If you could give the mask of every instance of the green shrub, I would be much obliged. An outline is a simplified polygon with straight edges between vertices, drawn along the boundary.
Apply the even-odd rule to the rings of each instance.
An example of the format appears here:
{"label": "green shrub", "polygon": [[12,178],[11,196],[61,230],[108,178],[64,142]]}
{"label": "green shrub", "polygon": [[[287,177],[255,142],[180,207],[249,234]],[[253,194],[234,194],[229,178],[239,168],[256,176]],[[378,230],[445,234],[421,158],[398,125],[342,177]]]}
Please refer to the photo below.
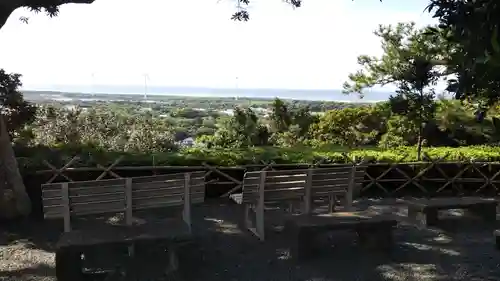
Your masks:
{"label": "green shrub", "polygon": [[[274,162],[280,164],[306,163],[311,164],[320,161],[324,163],[348,163],[352,159],[374,162],[412,162],[417,160],[416,147],[402,147],[390,149],[384,149],[368,147],[355,149],[347,151],[330,147],[316,148],[302,146],[291,148],[261,147],[242,149],[224,149],[190,148],[176,152],[154,153],[135,153],[113,152],[98,150],[91,148],[60,147],[52,149],[41,147],[27,148],[15,147],[21,169],[31,170],[48,169],[41,161],[45,160],[57,167],[61,167],[76,155],[81,159],[71,167],[85,166],[95,167],[98,163],[105,166],[112,164],[119,156],[123,157],[118,166],[200,166],[204,163],[217,166],[239,166]],[[469,146],[456,148],[446,147],[424,148],[423,153],[434,159],[444,157],[446,161],[500,161],[500,147],[484,146]]]}

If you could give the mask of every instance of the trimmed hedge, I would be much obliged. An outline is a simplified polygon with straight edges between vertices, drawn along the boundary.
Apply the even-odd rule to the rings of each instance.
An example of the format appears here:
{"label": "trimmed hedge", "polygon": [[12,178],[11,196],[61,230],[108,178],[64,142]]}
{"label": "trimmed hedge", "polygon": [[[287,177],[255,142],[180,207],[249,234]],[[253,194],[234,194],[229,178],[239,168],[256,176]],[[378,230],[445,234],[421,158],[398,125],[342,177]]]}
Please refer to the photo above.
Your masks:
{"label": "trimmed hedge", "polygon": [[[114,162],[120,156],[124,156],[118,166],[201,166],[204,161],[209,165],[222,166],[239,166],[274,162],[278,164],[313,163],[320,161],[324,163],[345,163],[354,158],[372,162],[412,162],[417,160],[416,147],[402,147],[394,149],[362,148],[347,150],[339,148],[326,147],[314,149],[309,147],[283,148],[271,147],[262,147],[243,149],[211,149],[191,148],[176,152],[149,154],[145,154],[101,151],[93,149],[76,148],[69,148],[15,147],[16,153],[21,169],[31,171],[49,168],[42,163],[42,159],[60,168],[74,156],[79,156],[80,160],[71,167],[95,167],[97,163],[106,166]],[[491,162],[500,161],[500,147],[484,146],[471,146],[455,148],[447,147],[423,148],[423,154],[433,158],[445,157],[446,161],[480,161]]]}

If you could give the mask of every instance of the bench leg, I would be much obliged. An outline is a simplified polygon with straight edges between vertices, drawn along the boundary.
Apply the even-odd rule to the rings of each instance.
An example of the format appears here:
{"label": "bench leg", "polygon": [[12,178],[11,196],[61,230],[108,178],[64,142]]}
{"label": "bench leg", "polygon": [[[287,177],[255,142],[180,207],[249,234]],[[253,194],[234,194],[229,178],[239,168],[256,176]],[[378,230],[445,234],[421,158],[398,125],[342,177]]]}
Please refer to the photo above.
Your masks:
{"label": "bench leg", "polygon": [[193,266],[198,267],[203,266],[204,256],[203,250],[200,244],[196,241],[190,241],[176,247],[177,251],[177,255],[179,271],[182,275],[184,277],[189,280],[192,279],[196,279],[193,277],[197,277],[198,272],[197,270],[193,270]]}
{"label": "bench leg", "polygon": [[408,207],[408,217],[411,222],[417,222],[419,218],[418,217],[420,212],[417,210],[411,207]]}
{"label": "bench leg", "polygon": [[168,254],[168,265],[166,271],[165,269],[165,274],[168,279],[167,280],[177,281],[182,279],[180,275],[179,268],[179,260],[177,254],[177,250],[172,246],[171,246],[167,248]]}
{"label": "bench leg", "polygon": [[300,261],[306,261],[310,259],[316,255],[318,250],[315,243],[314,244],[315,233],[306,228],[302,229],[298,229],[293,233],[288,233],[288,235],[291,235],[290,248],[290,253],[293,259]]}
{"label": "bench leg", "polygon": [[84,278],[82,270],[82,265],[81,252],[70,248],[61,248],[56,251],[55,259],[56,265],[56,276],[58,281],[82,281]]}
{"label": "bench leg", "polygon": [[382,250],[386,251],[391,249],[393,244],[393,231],[392,227],[382,227],[378,228],[366,228],[358,229],[357,232],[359,239],[360,245],[368,249],[377,250]]}
{"label": "bench leg", "polygon": [[418,209],[415,209],[410,207],[409,209],[408,207],[408,215],[409,219],[417,224],[417,225],[422,226],[432,226],[437,225],[438,221],[438,210],[433,209],[429,209],[422,211]]}
{"label": "bench leg", "polygon": [[337,199],[334,195],[330,195],[328,198],[329,203],[328,206],[328,212],[331,213],[335,212],[336,203],[336,199]]}
{"label": "bench leg", "polygon": [[434,209],[428,209],[430,210],[425,210],[424,214],[423,218],[424,216],[425,221],[422,221],[428,226],[434,226],[438,224],[438,210]]}
{"label": "bench leg", "polygon": [[496,221],[496,211],[497,207],[496,204],[486,204],[484,205],[480,205],[474,206],[466,210],[470,214],[482,217],[485,220],[490,222],[495,221]]}
{"label": "bench leg", "polygon": [[265,239],[264,218],[264,211],[263,207],[259,208],[258,206],[251,207],[250,205],[245,205],[245,217],[244,219],[245,227],[250,231],[262,241],[266,240]]}

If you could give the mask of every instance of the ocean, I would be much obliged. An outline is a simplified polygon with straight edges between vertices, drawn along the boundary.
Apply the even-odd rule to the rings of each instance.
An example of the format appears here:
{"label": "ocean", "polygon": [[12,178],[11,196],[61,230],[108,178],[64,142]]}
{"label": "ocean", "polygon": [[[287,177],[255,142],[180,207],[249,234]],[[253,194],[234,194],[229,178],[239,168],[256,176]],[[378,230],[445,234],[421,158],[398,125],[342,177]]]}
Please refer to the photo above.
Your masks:
{"label": "ocean", "polygon": [[[393,92],[376,90],[366,91],[363,98],[356,94],[343,94],[341,89],[251,89],[237,88],[239,89],[221,88],[189,87],[175,87],[147,86],[147,96],[175,96],[198,97],[233,97],[235,98],[240,97],[266,99],[271,99],[276,97],[284,99],[301,100],[329,101],[350,102],[375,102],[387,100]],[[104,94],[117,95],[140,95],[144,96],[145,91],[144,86],[124,86],[94,85],[93,87],[85,86],[75,86],[55,86],[32,89],[23,89],[23,92],[29,92],[31,96],[35,92],[45,93],[52,92],[59,92],[64,93],[67,99],[67,94],[93,94],[100,95]]]}

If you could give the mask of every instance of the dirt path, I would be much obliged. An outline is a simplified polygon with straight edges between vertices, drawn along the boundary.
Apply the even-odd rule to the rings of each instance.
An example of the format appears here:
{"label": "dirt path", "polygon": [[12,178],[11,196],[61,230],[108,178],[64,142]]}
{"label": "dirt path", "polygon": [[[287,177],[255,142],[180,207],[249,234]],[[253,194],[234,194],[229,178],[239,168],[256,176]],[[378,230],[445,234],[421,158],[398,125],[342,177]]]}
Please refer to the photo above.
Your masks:
{"label": "dirt path", "polygon": [[[242,209],[232,203],[226,204],[212,204],[194,209],[194,219],[195,231],[199,234],[200,244],[199,254],[203,259],[203,263],[190,265],[196,276],[193,280],[214,281],[241,281],[286,280],[343,281],[414,280],[418,281],[435,280],[462,280],[466,281],[487,280],[500,280],[500,252],[495,249],[492,231],[496,226],[486,226],[482,221],[465,219],[458,220],[452,219],[443,223],[440,229],[430,229],[420,230],[407,223],[401,223],[396,231],[394,250],[390,256],[383,256],[376,253],[368,253],[357,247],[352,235],[348,233],[341,233],[326,238],[324,252],[315,260],[298,266],[289,258],[287,244],[278,233],[269,232],[265,242],[260,242],[253,236],[239,226],[242,218]],[[0,280],[54,280],[54,258],[52,245],[58,235],[54,228],[43,224],[23,224],[14,229],[10,227],[4,230],[0,237]],[[403,217],[405,210],[401,206],[376,202],[379,206],[370,207],[380,212],[400,213]],[[364,208],[368,206],[364,203],[357,206]]]}

